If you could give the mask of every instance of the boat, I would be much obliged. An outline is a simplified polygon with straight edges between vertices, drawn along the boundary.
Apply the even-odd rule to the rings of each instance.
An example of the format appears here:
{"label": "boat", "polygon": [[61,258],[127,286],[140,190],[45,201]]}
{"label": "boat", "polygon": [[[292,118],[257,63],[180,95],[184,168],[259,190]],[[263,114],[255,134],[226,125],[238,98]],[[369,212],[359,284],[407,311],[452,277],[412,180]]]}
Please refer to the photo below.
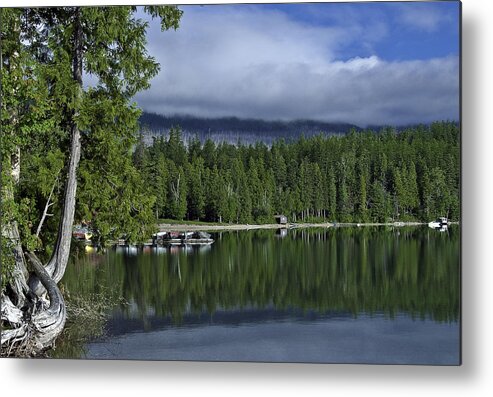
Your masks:
{"label": "boat", "polygon": [[428,223],[428,227],[442,231],[448,230],[447,229],[449,224],[449,220],[447,218],[443,217],[439,217],[434,221]]}
{"label": "boat", "polygon": [[86,227],[78,225],[79,226],[74,227],[73,233],[73,237],[78,240],[85,241],[90,241],[93,235],[93,233],[88,229],[90,228]]}
{"label": "boat", "polygon": [[158,244],[161,245],[211,245],[214,241],[209,233],[198,231],[196,232],[159,232],[153,235],[153,242],[156,246]]}

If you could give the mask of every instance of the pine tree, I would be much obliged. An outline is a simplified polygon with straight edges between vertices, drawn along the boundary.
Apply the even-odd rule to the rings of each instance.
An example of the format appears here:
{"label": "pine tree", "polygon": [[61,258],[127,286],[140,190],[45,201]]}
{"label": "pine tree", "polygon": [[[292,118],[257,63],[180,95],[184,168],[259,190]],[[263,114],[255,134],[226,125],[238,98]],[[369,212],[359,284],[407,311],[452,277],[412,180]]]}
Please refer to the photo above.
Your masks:
{"label": "pine tree", "polygon": [[415,163],[411,161],[407,174],[407,182],[408,200],[407,204],[408,208],[408,212],[412,215],[416,215],[419,204],[419,199],[417,179],[417,175]]}
{"label": "pine tree", "polygon": [[170,169],[168,193],[168,216],[173,219],[182,220],[184,219],[187,211],[187,182],[184,170],[181,166],[177,167],[174,164]]}
{"label": "pine tree", "polygon": [[312,166],[313,179],[312,180],[312,204],[311,206],[314,211],[316,216],[320,218],[322,216],[323,202],[324,202],[323,197],[323,190],[322,188],[323,184],[323,180],[321,171],[319,166],[317,163],[313,163]]}
{"label": "pine tree", "polygon": [[333,220],[335,220],[337,215],[337,194],[336,181],[333,170],[331,168],[329,172],[329,177],[328,192],[327,192],[329,204],[329,218]]}
{"label": "pine tree", "polygon": [[159,153],[157,160],[149,174],[153,176],[149,182],[152,193],[156,196],[155,209],[156,219],[164,217],[167,212],[168,198],[168,192],[170,181],[169,169],[170,165],[169,160],[166,159],[163,153]]}
{"label": "pine tree", "polygon": [[367,178],[365,174],[361,174],[360,177],[359,199],[358,208],[358,212],[359,220],[362,222],[367,222],[368,220],[367,196]]}
{"label": "pine tree", "polygon": [[188,206],[188,218],[191,219],[199,220],[203,218],[205,214],[205,193],[203,177],[204,169],[204,160],[200,157],[195,157],[187,168],[188,192],[187,204]]}
{"label": "pine tree", "polygon": [[371,184],[370,195],[370,214],[373,221],[380,222],[387,222],[387,203],[385,190],[380,180],[376,180]]}
{"label": "pine tree", "polygon": [[187,154],[186,149],[183,142],[181,128],[179,127],[172,127],[169,132],[169,138],[166,144],[166,157],[174,162],[176,166],[184,166],[187,160]]}
{"label": "pine tree", "polygon": [[393,219],[399,219],[401,215],[402,208],[406,206],[407,201],[406,192],[405,186],[403,182],[403,178],[401,176],[401,172],[397,167],[392,170],[393,184],[393,200],[394,204]]}

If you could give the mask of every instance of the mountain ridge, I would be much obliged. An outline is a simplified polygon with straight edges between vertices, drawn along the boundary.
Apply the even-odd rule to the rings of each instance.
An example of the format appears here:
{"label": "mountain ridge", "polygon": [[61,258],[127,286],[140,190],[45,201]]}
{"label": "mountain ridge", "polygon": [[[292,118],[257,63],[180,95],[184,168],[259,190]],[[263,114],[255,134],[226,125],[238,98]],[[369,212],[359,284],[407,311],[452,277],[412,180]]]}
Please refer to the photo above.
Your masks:
{"label": "mountain ridge", "polygon": [[309,120],[279,121],[270,121],[258,119],[244,119],[235,117],[206,118],[187,115],[177,115],[167,116],[149,112],[143,112],[139,120],[142,132],[152,136],[166,135],[172,127],[181,127],[184,138],[198,137],[202,141],[209,138],[216,142],[223,141],[234,143],[238,142],[247,143],[259,141],[269,144],[280,138],[291,140],[297,139],[303,135],[307,137],[319,134],[332,135],[343,135],[348,133],[352,130],[359,131],[364,130],[356,125],[348,123],[332,123]]}
{"label": "mountain ridge", "polygon": [[[309,137],[320,134],[328,136],[333,135],[337,136],[347,134],[352,131],[358,132],[367,131],[379,132],[383,130],[390,129],[400,132],[410,128],[421,126],[428,126],[434,123],[418,123],[407,125],[394,126],[384,125],[373,125],[363,128],[357,125],[343,122],[335,123],[312,120],[273,121],[258,119],[232,117],[207,118],[188,115],[173,115],[169,116],[143,111],[139,120],[140,130],[148,144],[152,142],[153,137],[166,136],[172,127],[180,127],[182,131],[182,137],[186,141],[196,137],[202,142],[209,138],[216,143],[226,142],[233,144],[240,142],[244,144],[253,144],[260,141],[269,145],[280,138],[289,141],[297,140],[302,136]],[[457,121],[452,122],[457,125]]]}

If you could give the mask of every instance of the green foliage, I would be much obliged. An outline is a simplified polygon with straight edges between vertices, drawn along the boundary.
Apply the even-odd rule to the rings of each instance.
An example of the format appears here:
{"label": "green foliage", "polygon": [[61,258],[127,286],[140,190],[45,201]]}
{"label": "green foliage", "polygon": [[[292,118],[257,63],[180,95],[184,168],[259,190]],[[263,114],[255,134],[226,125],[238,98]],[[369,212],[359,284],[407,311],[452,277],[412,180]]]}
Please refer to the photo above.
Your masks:
{"label": "green foliage", "polygon": [[13,255],[11,254],[13,247],[10,241],[4,238],[0,238],[0,259],[1,263],[0,270],[0,284],[2,291],[8,283],[12,277],[12,272],[14,269],[15,263]]}
{"label": "green foliage", "polygon": [[384,222],[400,220],[429,220],[438,216],[446,216],[455,220],[459,220],[459,132],[455,123],[434,123],[430,128],[419,127],[399,133],[389,130],[378,133],[367,131],[340,137],[324,137],[302,138],[289,144],[279,140],[269,148],[263,144],[243,145],[215,144],[209,139],[202,146],[196,138],[186,147],[182,141],[180,129],[172,129],[168,138],[159,137],[149,148],[139,147],[139,158],[149,158],[150,167],[143,171],[142,179],[148,178],[153,194],[158,197],[168,197],[168,205],[179,200],[170,197],[169,189],[174,186],[172,181],[157,183],[178,167],[184,167],[187,190],[186,202],[179,201],[179,209],[164,211],[156,202],[155,213],[181,219],[227,222],[272,222],[274,213],[285,213],[292,221],[320,219],[342,222]]}
{"label": "green foliage", "polygon": [[79,358],[84,356],[86,343],[104,335],[106,331],[105,326],[111,309],[118,304],[125,305],[126,303],[121,297],[117,296],[115,290],[109,287],[98,285],[95,292],[88,294],[82,294],[77,292],[79,286],[75,286],[73,292],[68,290],[62,285],[61,287],[64,293],[67,304],[68,321],[61,335],[57,340],[56,348],[48,352],[49,358]]}
{"label": "green foliage", "polygon": [[[2,20],[0,28],[2,48],[2,105],[0,115],[2,131],[0,150],[6,160],[2,172],[2,180],[9,189],[2,189],[2,220],[18,223],[22,245],[28,249],[37,249],[39,254],[50,252],[55,240],[63,206],[63,195],[70,152],[70,138],[74,122],[81,132],[81,160],[78,172],[78,193],[75,222],[90,221],[101,243],[109,239],[125,236],[132,241],[143,240],[153,231],[155,218],[152,213],[156,198],[141,176],[147,159],[142,158],[138,166],[133,164],[132,151],[137,142],[138,120],[141,112],[131,101],[135,94],[149,87],[151,78],[159,72],[160,65],[146,50],[146,31],[149,24],[137,15],[137,7],[120,6],[116,7],[60,7],[56,8],[0,9]],[[160,18],[162,30],[178,28],[182,12],[175,6],[149,6],[142,9],[153,18]],[[88,88],[78,80],[73,55],[79,51],[82,59],[82,76],[91,75],[95,83]],[[11,167],[20,157],[20,180],[15,182],[10,174]],[[39,239],[35,234],[46,209],[47,214]],[[10,253],[2,240],[2,255]],[[75,40],[76,27],[81,25],[80,36]]]}
{"label": "green foliage", "polygon": [[169,174],[168,205],[168,216],[175,219],[184,219],[187,211],[187,183],[184,170],[181,166],[176,167],[171,161],[171,168]]}
{"label": "green foliage", "polygon": [[198,220],[204,217],[205,213],[205,191],[203,179],[204,170],[203,159],[199,157],[192,160],[194,161],[186,167],[187,172],[186,177],[188,181],[188,195],[187,199],[189,215],[189,218]]}
{"label": "green foliage", "polygon": [[[4,237],[3,233],[0,233],[0,285],[2,289],[5,287],[11,278],[12,272],[14,270],[15,262],[12,253],[13,245],[11,241]],[[2,172],[0,176],[1,180],[0,185],[2,188],[2,198],[0,201],[0,219],[2,228],[9,223],[15,220],[14,215],[16,207],[13,199],[5,194],[6,188],[11,181],[3,170],[10,162],[3,160],[1,166]]]}

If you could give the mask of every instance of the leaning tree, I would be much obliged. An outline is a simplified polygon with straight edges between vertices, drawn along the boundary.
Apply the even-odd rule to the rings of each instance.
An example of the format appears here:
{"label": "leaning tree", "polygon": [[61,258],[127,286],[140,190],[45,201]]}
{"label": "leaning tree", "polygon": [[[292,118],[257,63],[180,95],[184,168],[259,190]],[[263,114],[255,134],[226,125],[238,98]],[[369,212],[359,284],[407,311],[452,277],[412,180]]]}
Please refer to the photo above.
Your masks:
{"label": "leaning tree", "polygon": [[[26,9],[0,9],[1,118],[1,220],[2,287],[1,292],[1,341],[2,355],[35,355],[49,348],[63,329],[66,319],[66,306],[58,285],[65,271],[69,258],[74,221],[78,218],[91,221],[96,227],[100,241],[125,233],[129,239],[141,239],[150,231],[153,203],[131,163],[131,149],[135,142],[139,111],[132,100],[136,93],[149,87],[150,79],[159,72],[159,64],[146,51],[146,34],[148,26],[144,16],[160,19],[162,30],[177,29],[182,12],[176,6],[119,7],[73,7]],[[90,84],[82,83],[86,76]]]}

